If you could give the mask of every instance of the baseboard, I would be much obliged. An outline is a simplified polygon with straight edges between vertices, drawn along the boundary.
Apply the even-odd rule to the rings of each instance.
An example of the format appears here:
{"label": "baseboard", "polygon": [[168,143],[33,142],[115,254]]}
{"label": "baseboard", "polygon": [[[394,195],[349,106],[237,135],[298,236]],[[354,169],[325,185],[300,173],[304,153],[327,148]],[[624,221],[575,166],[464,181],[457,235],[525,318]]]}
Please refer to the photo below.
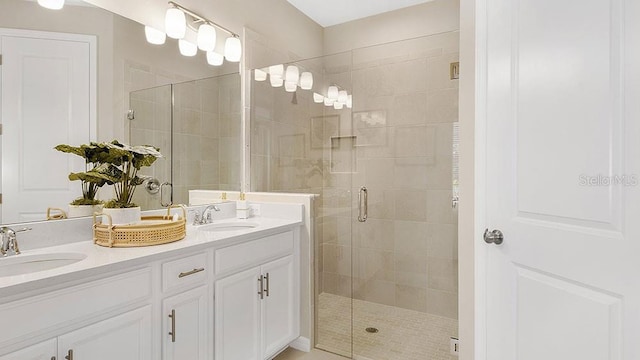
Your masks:
{"label": "baseboard", "polygon": [[294,349],[305,352],[310,352],[311,350],[311,344],[310,339],[309,339],[305,337],[298,337],[297,339],[292,342],[289,346]]}

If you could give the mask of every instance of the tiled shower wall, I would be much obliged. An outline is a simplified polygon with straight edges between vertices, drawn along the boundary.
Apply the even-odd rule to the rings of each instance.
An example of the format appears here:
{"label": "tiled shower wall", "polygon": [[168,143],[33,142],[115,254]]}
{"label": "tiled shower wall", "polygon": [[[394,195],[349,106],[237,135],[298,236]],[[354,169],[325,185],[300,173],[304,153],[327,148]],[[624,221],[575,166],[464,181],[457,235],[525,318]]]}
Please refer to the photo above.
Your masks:
{"label": "tiled shower wall", "polygon": [[[458,61],[458,33],[447,33],[423,38],[356,50],[346,53],[295,63],[315,74],[314,92],[325,93],[328,85],[336,84],[353,94],[354,109],[335,110],[312,102],[312,92],[299,90],[295,99],[282,88],[272,88],[268,82],[252,82],[251,125],[251,182],[253,191],[308,192],[319,194],[315,233],[316,288],[318,293],[325,292],[449,317],[457,319],[457,212],[452,208],[453,172],[453,128],[457,121],[458,81],[450,79],[450,63]],[[369,219],[364,225],[357,221],[357,193],[362,185],[369,190]]]}
{"label": "tiled shower wall", "polygon": [[[143,169],[141,173],[157,178],[161,182],[173,182],[173,202],[179,204],[188,204],[188,191],[193,189],[240,190],[241,130],[240,82],[238,73],[182,83],[173,85],[173,94],[171,85],[131,92],[131,106],[136,112],[136,119],[131,124],[131,144],[151,144],[160,148],[165,157],[157,161],[152,167]],[[160,207],[159,193],[152,196],[141,188],[136,193],[135,202],[146,209],[156,209]],[[171,175],[171,166],[173,166],[173,179]],[[171,104],[172,95],[174,103],[173,108]]]}

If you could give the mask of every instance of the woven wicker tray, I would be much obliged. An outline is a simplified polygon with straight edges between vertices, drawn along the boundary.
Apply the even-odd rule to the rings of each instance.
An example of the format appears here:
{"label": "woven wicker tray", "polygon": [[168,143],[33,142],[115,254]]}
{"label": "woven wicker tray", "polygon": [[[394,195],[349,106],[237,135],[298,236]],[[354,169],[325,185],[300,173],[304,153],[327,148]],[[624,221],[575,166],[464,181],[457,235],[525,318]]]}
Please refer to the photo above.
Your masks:
{"label": "woven wicker tray", "polygon": [[[167,215],[163,216],[143,216],[140,223],[129,225],[112,225],[110,215],[102,214],[109,219],[109,224],[97,223],[96,216],[100,214],[94,214],[93,234],[95,244],[107,247],[138,247],[164,244],[177,241],[183,239],[186,235],[186,209],[182,206],[171,205],[167,210]],[[171,208],[182,208],[183,215],[176,222],[170,214]]]}

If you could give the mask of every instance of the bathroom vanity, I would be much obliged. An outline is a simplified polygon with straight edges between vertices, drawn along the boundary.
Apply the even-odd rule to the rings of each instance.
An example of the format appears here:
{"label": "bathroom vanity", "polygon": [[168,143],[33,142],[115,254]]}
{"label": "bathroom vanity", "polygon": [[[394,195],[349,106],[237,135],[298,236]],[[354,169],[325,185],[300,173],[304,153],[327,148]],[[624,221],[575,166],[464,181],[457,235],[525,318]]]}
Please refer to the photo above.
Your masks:
{"label": "bathroom vanity", "polygon": [[101,248],[87,241],[25,251],[19,257],[69,258],[71,254],[80,254],[74,263],[47,270],[0,277],[0,360],[63,359],[73,360],[154,359],[270,359],[300,336],[300,256],[299,245],[303,205],[286,205],[286,210],[276,218],[257,217],[247,220],[225,219],[206,225],[188,227],[186,239],[170,244],[140,248]]}

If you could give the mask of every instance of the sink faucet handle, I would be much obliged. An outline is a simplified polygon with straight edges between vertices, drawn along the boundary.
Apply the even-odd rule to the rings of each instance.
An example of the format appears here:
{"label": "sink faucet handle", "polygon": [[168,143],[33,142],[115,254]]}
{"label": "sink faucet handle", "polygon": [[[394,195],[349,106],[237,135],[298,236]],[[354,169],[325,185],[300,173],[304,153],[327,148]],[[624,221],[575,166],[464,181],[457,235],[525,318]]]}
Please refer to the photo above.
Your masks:
{"label": "sink faucet handle", "polygon": [[[0,228],[0,235],[1,241],[0,252],[3,256],[7,256],[10,250],[13,250],[16,255],[20,254],[20,252],[17,240],[16,231],[8,227],[4,226]],[[18,231],[18,232],[32,230],[29,228],[25,228]]]}

